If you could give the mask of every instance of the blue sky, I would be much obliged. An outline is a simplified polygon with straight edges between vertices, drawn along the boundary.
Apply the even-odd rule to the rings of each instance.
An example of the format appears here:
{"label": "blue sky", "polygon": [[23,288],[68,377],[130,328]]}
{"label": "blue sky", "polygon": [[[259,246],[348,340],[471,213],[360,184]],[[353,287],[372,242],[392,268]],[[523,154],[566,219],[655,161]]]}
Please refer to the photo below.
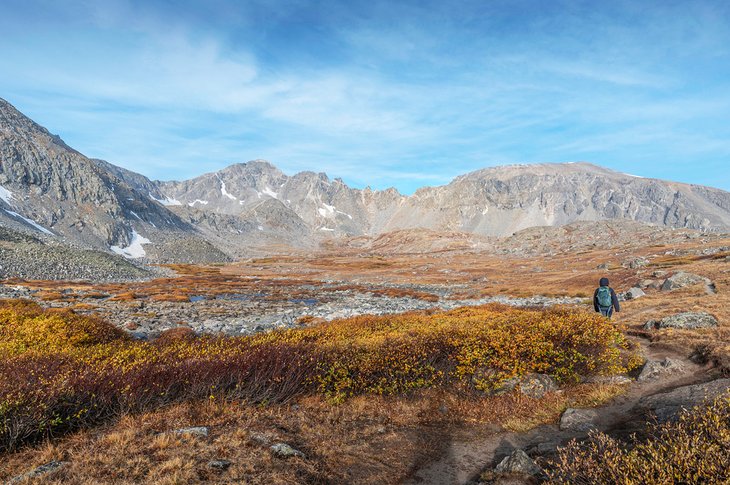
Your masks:
{"label": "blue sky", "polygon": [[406,194],[423,185],[444,184],[458,174],[489,166],[515,163],[589,161],[627,173],[730,188],[730,1],[568,1],[552,0],[412,1],[123,1],[67,1],[1,0],[0,9],[0,95],[87,156],[101,158],[160,180],[187,178],[252,159],[267,159],[289,174],[303,170],[323,171],[358,187],[386,188],[393,185]]}

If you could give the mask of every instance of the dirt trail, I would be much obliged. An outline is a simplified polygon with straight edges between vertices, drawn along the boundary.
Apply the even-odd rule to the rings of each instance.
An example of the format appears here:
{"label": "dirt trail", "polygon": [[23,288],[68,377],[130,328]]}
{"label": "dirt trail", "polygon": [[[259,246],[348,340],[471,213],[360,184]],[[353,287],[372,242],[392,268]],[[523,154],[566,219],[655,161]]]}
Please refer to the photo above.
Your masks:
{"label": "dirt trail", "polygon": [[[450,442],[441,457],[413,473],[403,484],[436,485],[465,484],[475,479],[484,470],[494,466],[515,449],[532,450],[541,455],[548,455],[554,452],[557,446],[562,446],[572,439],[586,437],[588,432],[563,431],[556,425],[544,425],[524,433],[517,433],[484,429],[467,428],[455,430],[450,437]],[[642,353],[649,360],[662,360],[667,357],[680,362],[683,366],[681,371],[643,382],[633,381],[629,386],[628,392],[604,406],[593,409],[598,412],[598,418],[593,421],[596,428],[612,435],[625,436],[644,427],[647,420],[633,411],[640,399],[680,387],[703,382],[709,379],[706,369],[688,360],[685,356],[664,348],[653,347],[644,339],[629,337],[641,345]]]}

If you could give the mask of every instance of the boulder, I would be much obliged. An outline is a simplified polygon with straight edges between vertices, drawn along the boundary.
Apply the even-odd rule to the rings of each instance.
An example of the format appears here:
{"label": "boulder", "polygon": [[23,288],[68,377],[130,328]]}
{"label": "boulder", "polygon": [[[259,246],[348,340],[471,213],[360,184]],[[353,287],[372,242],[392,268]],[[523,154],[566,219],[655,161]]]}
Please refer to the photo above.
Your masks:
{"label": "boulder", "polygon": [[652,415],[661,423],[674,420],[678,417],[682,410],[690,410],[694,407],[710,401],[727,392],[730,387],[730,378],[725,378],[704,383],[680,387],[668,392],[653,395],[642,398],[637,404],[638,409],[648,414]]}
{"label": "boulder", "polygon": [[656,280],[652,279],[645,279],[640,282],[638,286],[643,289],[651,288],[654,289],[658,289],[661,287],[662,283]]}
{"label": "boulder", "polygon": [[709,286],[712,282],[707,278],[695,274],[683,272],[678,272],[665,280],[661,288],[664,291],[669,291],[690,286],[701,283]]}
{"label": "boulder", "polygon": [[708,328],[713,328],[718,326],[718,322],[716,318],[707,312],[685,312],[666,317],[660,320],[648,320],[643,327],[647,330],[667,328],[689,329]]}
{"label": "boulder", "polygon": [[637,287],[633,287],[624,293],[624,299],[627,300],[631,300],[639,298],[646,295],[645,294],[644,292],[641,288]]}
{"label": "boulder", "polygon": [[585,409],[568,408],[564,412],[560,420],[560,429],[564,431],[582,432],[586,432],[596,428],[594,423],[598,416],[596,411],[589,409]]}
{"label": "boulder", "polygon": [[649,260],[645,258],[641,257],[635,257],[628,259],[621,264],[625,268],[634,269],[638,269],[646,266],[649,264]]}
{"label": "boulder", "polygon": [[504,458],[495,468],[495,473],[518,473],[532,476],[536,476],[542,473],[541,468],[522,450],[518,449],[513,451],[510,455]]}
{"label": "boulder", "polygon": [[667,357],[660,361],[648,361],[644,366],[640,374],[637,379],[637,381],[642,382],[661,378],[667,375],[678,373],[683,371],[685,367],[680,361]]}
{"label": "boulder", "polygon": [[270,447],[270,449],[274,455],[282,458],[297,457],[305,457],[304,453],[292,447],[286,443],[276,443]]}

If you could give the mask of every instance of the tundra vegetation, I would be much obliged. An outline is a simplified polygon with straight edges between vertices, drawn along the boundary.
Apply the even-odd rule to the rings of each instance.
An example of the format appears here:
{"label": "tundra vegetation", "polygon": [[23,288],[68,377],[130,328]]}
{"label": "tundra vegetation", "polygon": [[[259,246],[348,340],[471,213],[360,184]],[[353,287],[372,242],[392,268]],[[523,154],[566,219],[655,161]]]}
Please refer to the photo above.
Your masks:
{"label": "tundra vegetation", "polygon": [[582,376],[621,373],[637,362],[628,352],[624,337],[602,318],[571,309],[521,310],[495,305],[443,312],[415,313],[382,317],[364,316],[311,327],[271,332],[247,337],[196,336],[184,331],[172,331],[149,343],[135,340],[106,321],[65,310],[45,310],[33,302],[20,300],[0,302],[0,373],[5,377],[0,383],[0,449],[8,450],[40,438],[94,425],[131,413],[147,411],[172,403],[196,399],[241,399],[257,403],[282,403],[303,395],[320,394],[334,405],[357,395],[399,395],[418,389],[453,387],[465,392],[490,394],[508,379],[532,373],[549,374],[562,384],[577,383]]}

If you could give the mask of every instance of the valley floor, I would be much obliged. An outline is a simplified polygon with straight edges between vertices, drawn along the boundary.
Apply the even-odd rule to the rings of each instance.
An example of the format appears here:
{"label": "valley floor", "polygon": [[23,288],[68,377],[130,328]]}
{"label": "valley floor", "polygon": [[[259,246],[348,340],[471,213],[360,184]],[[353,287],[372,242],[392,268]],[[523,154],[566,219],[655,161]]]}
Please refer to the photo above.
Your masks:
{"label": "valley floor", "polygon": [[[46,307],[66,307],[82,314],[97,314],[138,338],[152,339],[170,328],[190,328],[196,332],[247,335],[274,328],[305,328],[331,320],[359,314],[393,314],[412,310],[427,311],[496,302],[532,307],[570,305],[592,312],[591,297],[600,277],[607,276],[618,293],[640,286],[646,295],[622,302],[622,311],[614,316],[613,324],[632,339],[633,345],[650,362],[674,361],[681,370],[657,374],[646,381],[636,382],[637,372],[627,382],[605,381],[569,386],[536,400],[518,393],[484,399],[431,388],[402,396],[358,396],[336,406],[319,397],[307,397],[282,405],[257,406],[241,402],[194,402],[173,405],[150,413],[124,416],[121,420],[2,456],[0,480],[7,480],[53,460],[68,462],[63,468],[35,480],[50,483],[98,483],[99,476],[110,483],[466,483],[493,467],[515,447],[536,458],[554,456],[556,447],[571,438],[586,436],[586,429],[563,431],[558,424],[564,409],[603,406],[594,425],[614,436],[625,437],[628,431],[642,430],[649,417],[644,411],[662,409],[662,403],[699,401],[695,386],[710,382],[721,391],[729,386],[721,374],[730,372],[730,240],[726,236],[681,235],[631,240],[630,235],[612,246],[604,239],[592,240],[584,233],[551,241],[526,235],[510,244],[520,251],[478,252],[459,250],[436,253],[357,248],[320,254],[256,259],[219,266],[171,266],[178,276],[123,284],[52,281],[6,280],[0,288],[1,297],[34,299]],[[684,312],[708,312],[718,320],[715,328],[645,330],[644,323]],[[666,279],[681,271],[708,279],[671,289],[660,289]],[[270,445],[286,442],[304,454],[283,459],[271,454]],[[207,438],[167,432],[188,426],[207,426]],[[676,389],[685,391],[685,401],[670,393],[656,403],[649,398]]]}

